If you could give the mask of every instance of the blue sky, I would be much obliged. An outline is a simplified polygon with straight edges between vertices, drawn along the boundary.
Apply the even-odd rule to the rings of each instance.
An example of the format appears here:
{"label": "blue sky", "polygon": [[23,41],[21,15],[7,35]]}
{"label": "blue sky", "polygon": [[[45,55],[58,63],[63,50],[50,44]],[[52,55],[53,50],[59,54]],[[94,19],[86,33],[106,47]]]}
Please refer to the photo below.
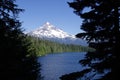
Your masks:
{"label": "blue sky", "polygon": [[82,19],[81,21],[80,17],[73,13],[73,9],[69,7],[69,4],[68,6],[67,2],[71,2],[74,0],[16,0],[16,4],[17,4],[19,8],[25,9],[25,12],[21,13],[20,13],[19,17],[20,21],[24,22],[22,24],[22,28],[24,28],[26,32],[32,31],[33,30],[41,26],[46,22],[48,21],[49,22],[55,26],[63,30],[68,33],[76,35],[74,34],[76,34],[80,32],[81,32],[80,27],[80,26],[82,22]]}

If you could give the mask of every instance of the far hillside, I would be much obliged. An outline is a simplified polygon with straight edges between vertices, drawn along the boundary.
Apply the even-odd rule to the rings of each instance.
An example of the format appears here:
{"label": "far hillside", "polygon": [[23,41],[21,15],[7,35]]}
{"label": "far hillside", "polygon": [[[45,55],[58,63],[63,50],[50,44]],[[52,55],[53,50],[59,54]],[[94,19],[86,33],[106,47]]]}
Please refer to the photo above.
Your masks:
{"label": "far hillside", "polygon": [[27,35],[35,37],[39,37],[39,38],[48,40],[53,41],[60,42],[58,43],[72,44],[79,45],[88,46],[87,42],[85,40],[78,38],[75,37],[77,36],[68,33],[61,29],[55,26],[48,22],[46,22],[46,23],[39,27],[34,30],[31,31],[27,33]]}
{"label": "far hillside", "polygon": [[50,40],[45,40],[35,37],[28,36],[28,39],[30,39],[34,48],[36,49],[37,56],[42,56],[47,54],[54,53],[69,52],[85,52],[92,51],[95,49],[88,47],[80,46],[80,45],[66,44],[61,44],[56,42],[48,41]]}

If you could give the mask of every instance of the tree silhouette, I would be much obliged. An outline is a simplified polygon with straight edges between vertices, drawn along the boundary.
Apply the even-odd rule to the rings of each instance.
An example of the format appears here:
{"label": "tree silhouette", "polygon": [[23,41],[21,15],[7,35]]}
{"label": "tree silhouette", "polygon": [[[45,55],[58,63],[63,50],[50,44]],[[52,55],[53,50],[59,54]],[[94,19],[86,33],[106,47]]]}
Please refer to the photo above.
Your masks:
{"label": "tree silhouette", "polygon": [[[74,13],[83,18],[83,22],[81,26],[81,29],[85,31],[85,32],[77,34],[76,36],[79,38],[82,38],[88,41],[90,47],[92,47],[96,49],[96,51],[94,52],[88,52],[83,60],[80,61],[80,63],[84,66],[89,66],[87,67],[91,70],[89,72],[83,73],[85,75],[79,77],[83,77],[84,76],[85,79],[83,80],[93,80],[97,74],[105,74],[100,77],[96,77],[100,80],[118,80],[120,79],[120,75],[118,74],[120,71],[120,49],[119,51],[120,45],[120,23],[120,0],[75,0],[72,2],[68,2],[69,6],[73,8],[74,9]],[[91,71],[92,73],[88,75]]]}
{"label": "tree silhouette", "polygon": [[36,80],[38,76],[39,68],[39,64],[37,62],[37,58],[35,54],[36,53],[34,48],[33,48],[31,43],[23,33],[21,27],[20,28],[21,24],[19,20],[17,20],[17,19],[19,12],[22,12],[23,10],[24,9],[19,9],[17,5],[15,4],[15,0],[0,0],[0,79],[9,80]]}

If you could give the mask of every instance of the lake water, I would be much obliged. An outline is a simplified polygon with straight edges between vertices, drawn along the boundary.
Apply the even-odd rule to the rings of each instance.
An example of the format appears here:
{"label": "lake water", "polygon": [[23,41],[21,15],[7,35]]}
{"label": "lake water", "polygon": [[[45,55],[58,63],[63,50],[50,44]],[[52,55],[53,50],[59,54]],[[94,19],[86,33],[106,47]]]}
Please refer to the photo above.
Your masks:
{"label": "lake water", "polygon": [[61,77],[63,75],[68,74],[74,72],[80,71],[84,68],[79,64],[79,60],[84,58],[85,52],[73,52],[71,53],[64,53],[50,54],[45,56],[39,57],[38,61],[40,62],[41,66],[41,71],[40,71],[42,76],[44,77],[43,80],[60,80],[59,77]]}

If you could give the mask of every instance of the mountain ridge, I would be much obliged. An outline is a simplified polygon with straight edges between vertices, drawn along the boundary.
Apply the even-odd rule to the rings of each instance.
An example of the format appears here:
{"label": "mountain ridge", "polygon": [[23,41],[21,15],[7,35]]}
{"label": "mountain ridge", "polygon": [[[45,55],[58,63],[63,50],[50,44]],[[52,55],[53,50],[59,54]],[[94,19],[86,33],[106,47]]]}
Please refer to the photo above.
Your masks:
{"label": "mountain ridge", "polygon": [[39,38],[48,40],[62,43],[69,44],[81,45],[86,46],[88,45],[87,42],[81,39],[76,38],[74,35],[68,34],[68,33],[63,31],[63,30],[56,27],[50,23],[48,22],[47,22],[38,28],[28,33],[27,34],[31,36],[38,37]]}

